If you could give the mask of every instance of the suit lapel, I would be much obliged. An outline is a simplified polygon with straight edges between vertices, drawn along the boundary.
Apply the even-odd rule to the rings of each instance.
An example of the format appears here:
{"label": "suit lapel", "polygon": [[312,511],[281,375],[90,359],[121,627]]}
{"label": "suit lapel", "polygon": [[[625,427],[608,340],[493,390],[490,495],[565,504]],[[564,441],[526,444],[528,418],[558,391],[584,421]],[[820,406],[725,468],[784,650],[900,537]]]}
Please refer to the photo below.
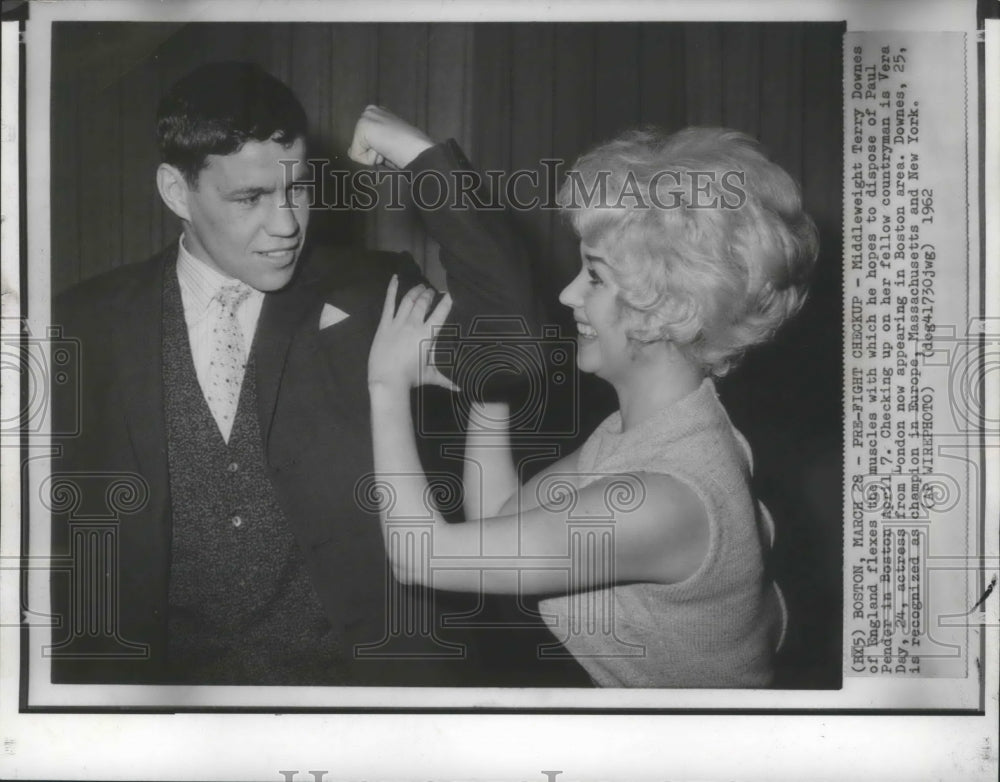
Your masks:
{"label": "suit lapel", "polygon": [[[270,454],[271,430],[286,374],[288,353],[294,339],[302,335],[318,346],[340,389],[345,385],[365,389],[364,374],[357,375],[359,354],[366,365],[373,327],[377,324],[378,313],[366,311],[372,300],[371,291],[350,278],[357,270],[350,267],[338,268],[339,258],[325,258],[311,262],[303,257],[301,269],[292,284],[284,290],[266,295],[254,341],[254,348],[257,371],[258,410],[265,453]],[[327,303],[342,310],[348,317],[321,330],[319,324],[323,306]],[[294,378],[292,382],[316,382],[316,375],[306,378]],[[332,288],[330,281],[347,279],[347,285]],[[350,366],[350,377],[341,377]]]}
{"label": "suit lapel", "polygon": [[[379,610],[384,603],[380,578],[386,563],[378,521],[356,506],[355,481],[372,467],[365,372],[373,327],[370,292],[353,283],[331,290],[328,285],[308,277],[300,284],[310,292],[290,290],[269,296],[257,332],[258,389],[265,388],[260,408],[262,431],[265,424],[271,429],[265,452],[289,525],[301,546],[316,592],[332,625],[346,644],[353,643],[348,628],[380,618]],[[320,330],[320,315],[326,302],[344,311],[348,318]]]}
{"label": "suit lapel", "polygon": [[302,274],[288,289],[266,295],[254,340],[258,402],[258,412],[264,451],[268,453],[271,426],[282,381],[287,354],[293,338],[307,316],[317,309],[320,295],[306,274]]}
{"label": "suit lapel", "polygon": [[162,369],[163,296],[165,273],[175,268],[176,242],[141,267],[131,284],[122,288],[114,305],[116,314],[111,339],[117,387],[121,389],[122,412],[137,471],[150,487],[148,504],[140,516],[125,519],[118,526],[119,553],[122,570],[121,628],[128,638],[150,644],[150,670],[143,672],[143,678],[158,679],[165,649],[165,622],[170,549],[169,475],[166,445],[166,431]]}
{"label": "suit lapel", "polygon": [[[112,339],[123,391],[124,414],[134,452],[142,475],[155,486],[167,488],[168,484],[164,403],[162,375],[162,331],[164,275],[168,269],[173,270],[177,250],[175,242],[151,261],[136,280],[134,285],[122,290],[118,308],[120,314],[119,327],[114,330]],[[152,492],[153,501],[163,505],[167,491]],[[164,507],[150,508],[155,518],[161,516]]]}

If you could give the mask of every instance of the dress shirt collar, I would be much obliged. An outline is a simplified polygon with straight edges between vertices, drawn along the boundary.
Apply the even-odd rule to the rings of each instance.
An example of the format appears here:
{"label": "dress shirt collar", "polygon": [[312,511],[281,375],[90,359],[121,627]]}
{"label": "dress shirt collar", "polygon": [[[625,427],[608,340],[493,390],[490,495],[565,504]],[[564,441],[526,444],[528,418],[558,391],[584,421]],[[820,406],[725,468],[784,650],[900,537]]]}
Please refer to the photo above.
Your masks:
{"label": "dress shirt collar", "polygon": [[[185,296],[185,310],[193,319],[203,315],[221,288],[225,285],[239,282],[236,279],[226,276],[191,254],[185,245],[185,238],[182,234],[178,243],[177,273],[179,281]],[[249,299],[262,299],[265,294],[253,288]]]}

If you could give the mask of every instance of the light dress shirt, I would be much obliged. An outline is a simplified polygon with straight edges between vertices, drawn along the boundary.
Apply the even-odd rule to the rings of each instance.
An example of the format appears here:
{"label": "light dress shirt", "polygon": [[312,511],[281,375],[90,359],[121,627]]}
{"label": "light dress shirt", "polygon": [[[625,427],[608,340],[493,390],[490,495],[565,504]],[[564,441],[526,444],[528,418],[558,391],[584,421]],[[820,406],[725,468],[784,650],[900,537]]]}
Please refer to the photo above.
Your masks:
{"label": "light dress shirt", "polygon": [[[186,248],[183,235],[178,244],[177,272],[185,320],[197,379],[204,395],[209,376],[209,364],[213,355],[213,329],[220,314],[221,304],[215,297],[222,286],[236,282],[233,278],[227,277],[190,253]],[[244,359],[249,357],[265,294],[254,289],[237,310],[237,319],[243,335]]]}

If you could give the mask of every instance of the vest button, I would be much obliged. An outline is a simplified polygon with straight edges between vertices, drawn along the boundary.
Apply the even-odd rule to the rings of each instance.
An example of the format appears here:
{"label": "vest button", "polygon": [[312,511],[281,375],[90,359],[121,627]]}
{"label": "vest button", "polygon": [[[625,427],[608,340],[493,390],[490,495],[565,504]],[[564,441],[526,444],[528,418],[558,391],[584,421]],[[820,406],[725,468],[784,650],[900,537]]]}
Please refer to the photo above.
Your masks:
{"label": "vest button", "polygon": [[239,467],[239,465],[235,462],[231,462],[228,466],[228,468],[227,468],[229,472],[234,473],[238,471]]}
{"label": "vest button", "polygon": [[235,515],[231,518],[231,522],[234,527],[238,528],[242,526],[243,522],[242,518],[238,515]]}

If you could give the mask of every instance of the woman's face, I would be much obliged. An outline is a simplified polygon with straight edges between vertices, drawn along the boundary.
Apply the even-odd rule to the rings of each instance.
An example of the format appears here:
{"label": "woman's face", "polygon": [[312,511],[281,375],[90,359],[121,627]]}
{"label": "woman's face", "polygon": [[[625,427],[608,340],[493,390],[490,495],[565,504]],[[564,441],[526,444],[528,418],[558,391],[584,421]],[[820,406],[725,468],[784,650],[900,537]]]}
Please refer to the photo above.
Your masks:
{"label": "woman's face", "polygon": [[581,242],[580,248],[582,263],[580,273],[561,291],[559,301],[572,309],[577,328],[578,366],[583,371],[593,373],[611,382],[618,380],[633,362],[618,296],[619,290],[615,273],[604,250],[599,246],[591,246]]}

